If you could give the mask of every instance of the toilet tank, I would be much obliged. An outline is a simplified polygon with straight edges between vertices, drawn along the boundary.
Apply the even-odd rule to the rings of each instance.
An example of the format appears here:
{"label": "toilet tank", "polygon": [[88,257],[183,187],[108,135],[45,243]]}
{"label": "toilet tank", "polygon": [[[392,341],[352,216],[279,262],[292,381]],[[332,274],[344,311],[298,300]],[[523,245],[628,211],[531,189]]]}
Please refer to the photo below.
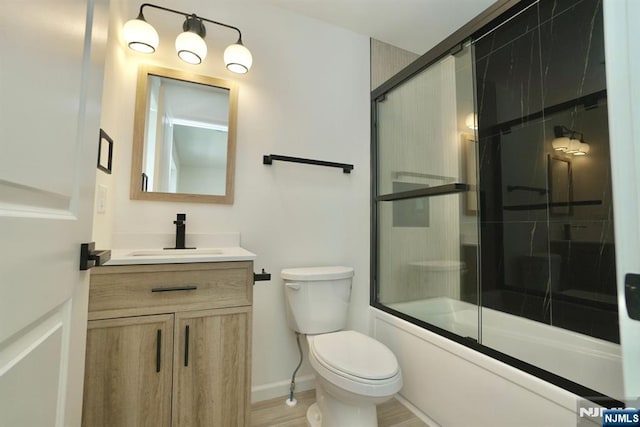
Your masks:
{"label": "toilet tank", "polygon": [[318,334],[331,332],[343,329],[346,326],[352,279],[354,272],[353,268],[340,266],[330,266],[328,267],[289,268],[281,270],[281,276],[284,281],[286,316],[289,327],[295,331],[305,334]]}

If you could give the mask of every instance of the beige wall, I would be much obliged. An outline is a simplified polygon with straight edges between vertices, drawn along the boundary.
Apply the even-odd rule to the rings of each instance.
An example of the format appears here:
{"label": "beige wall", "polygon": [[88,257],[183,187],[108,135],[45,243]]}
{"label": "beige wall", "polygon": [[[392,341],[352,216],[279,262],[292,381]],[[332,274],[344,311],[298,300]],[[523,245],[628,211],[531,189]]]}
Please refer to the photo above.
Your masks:
{"label": "beige wall", "polygon": [[371,71],[371,89],[372,91],[412,62],[420,56],[416,54],[375,39],[370,39]]}

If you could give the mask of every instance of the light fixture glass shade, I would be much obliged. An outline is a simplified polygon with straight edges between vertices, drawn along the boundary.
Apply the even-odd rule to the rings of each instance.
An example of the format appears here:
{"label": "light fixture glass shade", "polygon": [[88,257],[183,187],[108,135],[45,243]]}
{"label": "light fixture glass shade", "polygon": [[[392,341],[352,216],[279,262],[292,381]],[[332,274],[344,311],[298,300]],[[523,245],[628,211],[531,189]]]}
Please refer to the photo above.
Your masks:
{"label": "light fixture glass shade", "polygon": [[139,17],[126,22],[123,28],[123,37],[130,48],[141,53],[153,53],[159,44],[159,37],[157,32],[154,27]]}
{"label": "light fixture glass shade", "polygon": [[581,141],[577,139],[570,139],[569,142],[566,152],[568,154],[574,154],[580,151],[579,149],[580,147]]}
{"label": "light fixture glass shade", "polygon": [[590,152],[590,147],[588,143],[581,142],[578,147],[578,150],[574,153],[572,153],[576,156],[582,156],[588,154],[589,150]]}
{"label": "light fixture glass shade", "polygon": [[474,113],[470,113],[466,116],[465,120],[465,124],[469,129],[476,130],[478,129],[477,120],[477,115]]}
{"label": "light fixture glass shade", "polygon": [[207,45],[201,36],[191,31],[185,31],[177,36],[175,43],[176,50],[180,58],[184,61],[191,64],[199,64],[206,58],[207,52]]}
{"label": "light fixture glass shade", "polygon": [[225,65],[229,71],[240,74],[247,73],[252,64],[252,56],[250,51],[239,41],[238,43],[228,46],[224,52],[224,59]]}
{"label": "light fixture glass shade", "polygon": [[559,137],[552,140],[552,148],[556,151],[566,152],[569,147],[570,143],[571,140],[567,137]]}
{"label": "light fixture glass shade", "polygon": [[582,143],[580,149],[580,151],[584,153],[584,154],[588,154],[590,150],[590,145],[587,143]]}

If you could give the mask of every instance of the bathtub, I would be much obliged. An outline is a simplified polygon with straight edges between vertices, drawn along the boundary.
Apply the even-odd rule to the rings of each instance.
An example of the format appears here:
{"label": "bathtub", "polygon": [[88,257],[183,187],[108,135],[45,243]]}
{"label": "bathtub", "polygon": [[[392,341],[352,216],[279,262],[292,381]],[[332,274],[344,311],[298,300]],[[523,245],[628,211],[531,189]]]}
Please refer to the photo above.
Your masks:
{"label": "bathtub", "polygon": [[[465,425],[484,426],[575,426],[577,422],[588,422],[580,425],[602,425],[596,420],[579,420],[578,408],[597,405],[553,384],[465,346],[371,306],[371,332],[374,337],[388,346],[398,358],[406,382],[399,397],[432,425],[451,426]],[[483,307],[482,312],[482,344],[556,374],[618,400],[623,400],[623,386],[621,356],[619,345]],[[464,337],[477,338],[478,310],[474,305],[449,298],[429,299],[389,304],[391,308]]]}
{"label": "bathtub", "polygon": [[[623,400],[624,393],[623,388],[622,359],[620,346],[617,344],[487,308],[482,308],[482,334],[480,342],[484,345],[568,379],[582,385],[619,400]],[[391,308],[464,337],[478,338],[478,310],[476,305],[449,298],[434,298],[429,299],[390,304]]]}

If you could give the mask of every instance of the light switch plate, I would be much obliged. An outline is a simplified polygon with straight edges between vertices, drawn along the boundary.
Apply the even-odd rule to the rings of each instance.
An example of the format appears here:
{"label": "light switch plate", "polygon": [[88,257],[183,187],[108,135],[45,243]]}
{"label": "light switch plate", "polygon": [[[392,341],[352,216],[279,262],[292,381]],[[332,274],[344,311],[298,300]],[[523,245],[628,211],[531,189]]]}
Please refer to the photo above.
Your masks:
{"label": "light switch plate", "polygon": [[97,213],[106,213],[107,203],[108,187],[104,185],[100,184],[97,187],[96,209]]}

